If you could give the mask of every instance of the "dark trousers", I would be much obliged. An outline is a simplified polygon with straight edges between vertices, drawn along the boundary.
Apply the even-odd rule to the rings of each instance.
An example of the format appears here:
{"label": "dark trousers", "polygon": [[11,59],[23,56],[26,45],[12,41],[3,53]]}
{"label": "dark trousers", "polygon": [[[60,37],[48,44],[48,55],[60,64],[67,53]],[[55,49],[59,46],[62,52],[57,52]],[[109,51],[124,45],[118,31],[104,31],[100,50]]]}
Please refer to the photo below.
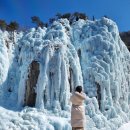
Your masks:
{"label": "dark trousers", "polygon": [[84,128],[82,127],[72,127],[72,130],[84,130]]}

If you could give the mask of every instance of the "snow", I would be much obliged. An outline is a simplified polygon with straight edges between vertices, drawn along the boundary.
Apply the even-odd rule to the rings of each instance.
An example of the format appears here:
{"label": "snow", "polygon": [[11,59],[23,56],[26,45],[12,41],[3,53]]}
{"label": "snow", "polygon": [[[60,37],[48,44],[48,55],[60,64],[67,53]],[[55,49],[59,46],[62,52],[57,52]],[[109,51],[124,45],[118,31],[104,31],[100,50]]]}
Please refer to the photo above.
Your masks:
{"label": "snow", "polygon": [[[2,107],[0,107],[0,129],[5,130],[30,130],[28,129],[35,130],[56,130],[54,129],[61,130],[69,130],[70,128],[70,124],[67,123],[67,119],[54,116],[52,112],[52,114],[45,112],[47,111],[40,110],[33,108],[25,108],[21,111],[14,111],[8,110]],[[52,116],[49,116],[50,115]]]}
{"label": "snow", "polygon": [[119,130],[129,130],[130,128],[130,123],[127,123],[125,124],[118,129]]}
{"label": "snow", "polygon": [[[39,130],[70,130],[70,109],[71,105],[69,101],[69,98],[74,89],[78,85],[82,85],[84,90],[88,97],[85,103],[86,118],[87,122],[86,127],[87,130],[116,130],[124,123],[128,122],[130,119],[129,105],[130,101],[130,54],[127,48],[120,38],[118,28],[115,22],[106,18],[101,18],[100,20],[90,21],[79,20],[70,26],[68,19],[60,19],[54,22],[50,27],[41,29],[42,28],[37,29],[33,28],[26,32],[15,33],[15,39],[13,44],[10,38],[11,33],[0,31],[0,107],[0,127],[5,130],[9,129],[16,130],[14,129],[22,130],[26,129]],[[36,94],[36,100],[34,108],[25,106],[25,100],[27,81],[29,78],[30,66],[33,61],[36,61],[39,65],[40,72],[35,86],[33,86]]]}

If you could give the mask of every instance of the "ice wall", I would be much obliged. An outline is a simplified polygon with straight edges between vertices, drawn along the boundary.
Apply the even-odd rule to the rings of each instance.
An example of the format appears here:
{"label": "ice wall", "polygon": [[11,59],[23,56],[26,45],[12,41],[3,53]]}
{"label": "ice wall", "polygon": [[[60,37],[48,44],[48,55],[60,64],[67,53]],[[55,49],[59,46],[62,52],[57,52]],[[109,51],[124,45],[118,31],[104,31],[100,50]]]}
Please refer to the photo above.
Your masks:
{"label": "ice wall", "polygon": [[7,49],[5,39],[4,41],[5,34],[3,34],[3,33],[0,29],[0,85],[4,84],[5,80],[6,80],[8,73],[9,65],[9,61],[8,50]]}
{"label": "ice wall", "polygon": [[[128,102],[129,90],[129,80],[130,82],[129,71],[130,55],[127,48],[126,47],[120,39],[118,29],[115,23],[108,19],[102,18],[101,20],[85,22],[82,25],[82,22],[78,22],[73,25],[73,42],[72,42],[76,48],[80,58],[83,75],[84,80],[84,84],[86,93],[88,93],[89,97],[91,97],[96,96],[96,97],[101,99],[100,106],[101,104],[101,110],[104,111],[106,106],[108,105],[113,106],[113,102],[120,102],[122,99]],[[99,95],[100,92],[101,96],[102,97],[98,97]],[[99,93],[97,94],[98,91],[100,91]]]}
{"label": "ice wall", "polygon": [[[26,90],[26,78],[27,80],[29,66],[32,61],[38,61],[40,65],[40,73],[38,79],[38,81],[36,87],[36,104],[35,104],[37,108],[43,108],[52,109],[52,107],[57,110],[64,109],[68,109],[68,103],[70,95],[70,91],[72,91],[76,85],[82,85],[82,75],[78,56],[76,51],[74,47],[70,42],[70,38],[66,35],[64,25],[63,27],[61,23],[57,22],[56,22],[47,30],[43,30],[39,28],[38,30],[33,29],[25,35],[24,36],[20,42],[21,46],[21,50],[19,58],[20,70],[20,77],[18,97],[18,105],[20,106],[24,105],[24,97]],[[71,74],[72,72],[71,77],[70,76],[70,72]],[[68,80],[71,79],[72,81]]]}
{"label": "ice wall", "polygon": [[[112,21],[110,19],[102,18],[101,20],[91,21],[79,21],[75,23],[72,27],[72,33],[73,38],[72,43],[76,48],[77,51],[80,58],[80,61],[83,74],[83,79],[84,87],[85,91],[89,97],[96,97],[100,111],[104,114],[107,119],[108,120],[115,119],[119,119],[116,123],[113,121],[116,124],[115,127],[113,125],[113,129],[117,129],[116,126],[117,125],[121,122],[125,121],[129,119],[129,100],[130,94],[129,96],[130,83],[129,85],[130,79],[130,54],[127,48],[121,40],[120,38],[118,29],[116,24]],[[101,128],[103,124],[105,122],[101,119],[100,123],[96,126]],[[102,124],[102,125],[99,126],[99,124]]]}
{"label": "ice wall", "polygon": [[[66,111],[70,115],[70,108],[69,99],[71,92],[73,92],[76,85],[83,85],[84,91],[89,97],[85,103],[87,123],[87,129],[115,130],[124,122],[128,121],[130,117],[129,105],[130,101],[130,54],[127,48],[120,38],[118,29],[116,24],[110,19],[102,18],[103,19],[92,21],[88,21],[80,20],[74,23],[70,26],[69,22],[65,19],[61,19],[53,23],[50,27],[41,29],[42,28],[35,29],[33,28],[28,31],[24,33],[17,34],[15,37],[15,45],[11,44],[9,49],[4,43],[8,36],[5,38],[3,38],[3,32],[1,32],[0,40],[0,44],[1,50],[2,55],[0,55],[1,75],[4,74],[4,77],[0,76],[0,80],[1,90],[1,98],[8,107],[10,103],[15,107],[21,107],[25,105],[25,98],[27,86],[29,86],[27,83],[27,79],[29,79],[30,66],[33,61],[35,61],[39,64],[39,68],[40,72],[38,77],[36,86],[34,86],[35,93],[36,95],[35,104],[34,104],[36,108],[51,110],[59,116],[63,116],[57,113]],[[12,63],[9,65],[10,61]]]}

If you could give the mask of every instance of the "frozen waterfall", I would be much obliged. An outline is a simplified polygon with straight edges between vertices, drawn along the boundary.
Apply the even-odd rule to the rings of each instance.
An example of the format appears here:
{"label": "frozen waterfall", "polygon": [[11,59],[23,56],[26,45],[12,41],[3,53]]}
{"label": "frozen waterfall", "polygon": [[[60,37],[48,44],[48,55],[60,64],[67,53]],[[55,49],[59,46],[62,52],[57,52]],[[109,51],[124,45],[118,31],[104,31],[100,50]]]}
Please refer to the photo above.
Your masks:
{"label": "frozen waterfall", "polygon": [[[33,28],[26,32],[22,32],[16,35],[16,45],[10,44],[10,49],[6,44],[9,39],[7,32],[0,32],[0,98],[0,104],[5,107],[9,108],[10,104],[14,108],[21,108],[25,106],[35,107],[37,110],[46,111],[45,115],[51,111],[55,116],[64,117],[68,121],[70,117],[70,105],[69,98],[71,93],[77,85],[82,85],[86,94],[89,98],[85,102],[87,125],[86,124],[87,130],[116,130],[121,124],[130,120],[130,112],[129,108],[130,100],[130,54],[127,48],[120,38],[118,28],[115,22],[106,18],[101,18],[100,20],[90,21],[79,20],[70,26],[69,21],[65,19],[60,19],[54,22],[50,27],[41,29],[42,28],[35,29]],[[50,124],[57,130],[63,129],[62,125],[59,127],[53,123]],[[64,126],[64,130],[70,130],[69,123]],[[53,121],[52,117],[46,120],[51,120],[52,123]],[[50,130],[54,129],[50,127]],[[30,108],[25,108],[33,110]]]}

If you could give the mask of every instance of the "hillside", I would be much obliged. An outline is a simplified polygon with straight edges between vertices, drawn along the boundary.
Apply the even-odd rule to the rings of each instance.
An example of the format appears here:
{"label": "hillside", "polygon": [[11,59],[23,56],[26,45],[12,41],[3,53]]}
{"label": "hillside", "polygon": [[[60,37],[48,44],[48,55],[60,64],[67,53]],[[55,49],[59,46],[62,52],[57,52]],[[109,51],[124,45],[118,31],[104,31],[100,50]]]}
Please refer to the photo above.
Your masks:
{"label": "hillside", "polygon": [[126,32],[121,32],[120,35],[121,39],[122,39],[130,51],[130,31]]}

